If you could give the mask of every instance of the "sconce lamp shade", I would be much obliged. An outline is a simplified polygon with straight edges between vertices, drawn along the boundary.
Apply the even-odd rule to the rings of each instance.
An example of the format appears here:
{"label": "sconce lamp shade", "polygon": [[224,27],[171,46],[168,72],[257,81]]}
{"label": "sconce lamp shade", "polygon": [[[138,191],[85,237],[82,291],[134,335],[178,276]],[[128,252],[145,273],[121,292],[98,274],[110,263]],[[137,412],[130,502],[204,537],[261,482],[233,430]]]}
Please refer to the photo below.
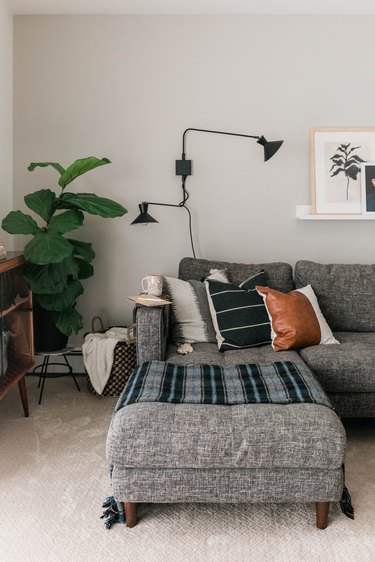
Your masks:
{"label": "sconce lamp shade", "polygon": [[142,203],[138,205],[140,212],[140,213],[136,218],[131,224],[143,224],[154,223],[158,223],[158,221],[151,216],[147,211],[148,211],[148,204],[144,202],[142,202]]}
{"label": "sconce lamp shade", "polygon": [[264,150],[264,161],[266,161],[270,159],[279,149],[283,143],[283,141],[267,141],[263,135],[257,140],[257,143],[261,144],[263,146]]}

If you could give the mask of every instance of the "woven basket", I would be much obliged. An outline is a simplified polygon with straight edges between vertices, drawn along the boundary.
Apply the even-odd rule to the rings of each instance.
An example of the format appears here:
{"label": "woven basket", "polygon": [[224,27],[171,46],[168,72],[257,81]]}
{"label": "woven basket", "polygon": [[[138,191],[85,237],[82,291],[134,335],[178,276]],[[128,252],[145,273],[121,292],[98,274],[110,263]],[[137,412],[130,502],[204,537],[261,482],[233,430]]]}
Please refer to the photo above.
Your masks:
{"label": "woven basket", "polygon": [[[135,326],[133,325],[128,328],[129,340],[118,342],[114,348],[113,363],[110,375],[107,383],[102,392],[101,396],[118,396],[120,395],[136,365],[136,342],[133,334]],[[102,321],[100,317],[94,317],[92,321],[92,332],[105,332]],[[90,381],[90,377],[87,377],[87,387],[90,392],[95,395],[98,396]],[[100,330],[95,330],[95,322],[99,322],[100,326]]]}

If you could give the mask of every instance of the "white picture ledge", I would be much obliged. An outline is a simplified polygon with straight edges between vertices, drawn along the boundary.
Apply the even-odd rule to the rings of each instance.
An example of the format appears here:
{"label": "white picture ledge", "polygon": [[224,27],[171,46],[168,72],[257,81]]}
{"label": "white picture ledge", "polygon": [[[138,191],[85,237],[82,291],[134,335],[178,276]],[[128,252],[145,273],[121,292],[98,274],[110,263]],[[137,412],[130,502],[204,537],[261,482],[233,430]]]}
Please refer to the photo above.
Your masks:
{"label": "white picture ledge", "polygon": [[358,220],[375,220],[375,216],[371,214],[321,214],[312,214],[312,205],[296,205],[296,218],[300,220]]}

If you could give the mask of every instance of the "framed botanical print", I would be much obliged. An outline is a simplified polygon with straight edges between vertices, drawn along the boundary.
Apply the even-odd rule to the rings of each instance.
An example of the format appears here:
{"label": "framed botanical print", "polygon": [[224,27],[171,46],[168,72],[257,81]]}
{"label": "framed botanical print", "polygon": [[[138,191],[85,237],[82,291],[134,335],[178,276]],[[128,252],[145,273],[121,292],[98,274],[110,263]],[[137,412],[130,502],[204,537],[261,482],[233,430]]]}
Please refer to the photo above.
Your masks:
{"label": "framed botanical print", "polygon": [[375,128],[345,128],[329,129],[311,129],[311,174],[312,210],[314,214],[361,214],[363,210],[362,195],[363,190],[361,182],[362,165],[367,162],[375,162]]}

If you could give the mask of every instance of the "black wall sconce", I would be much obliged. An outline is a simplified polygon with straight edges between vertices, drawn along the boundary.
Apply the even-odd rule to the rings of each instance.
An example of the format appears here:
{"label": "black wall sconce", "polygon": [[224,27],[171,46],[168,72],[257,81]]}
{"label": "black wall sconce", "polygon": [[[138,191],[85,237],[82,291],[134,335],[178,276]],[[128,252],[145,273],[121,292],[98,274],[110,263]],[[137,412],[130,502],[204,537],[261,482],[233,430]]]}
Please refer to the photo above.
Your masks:
{"label": "black wall sconce", "polygon": [[131,224],[142,224],[146,225],[150,223],[155,223],[159,222],[148,213],[148,206],[151,205],[184,208],[188,212],[189,220],[189,232],[193,256],[196,257],[192,233],[192,224],[191,213],[186,203],[189,197],[185,184],[188,176],[192,174],[191,160],[185,159],[185,142],[186,134],[190,131],[227,135],[256,139],[256,142],[262,146],[264,150],[264,161],[269,160],[279,149],[284,141],[267,141],[264,136],[247,135],[243,134],[195,128],[187,128],[184,132],[182,138],[182,156],[181,160],[176,160],[176,165],[175,170],[177,175],[182,177],[182,199],[180,203],[176,204],[172,204],[156,202],[143,201],[139,206],[140,213],[137,217]]}

